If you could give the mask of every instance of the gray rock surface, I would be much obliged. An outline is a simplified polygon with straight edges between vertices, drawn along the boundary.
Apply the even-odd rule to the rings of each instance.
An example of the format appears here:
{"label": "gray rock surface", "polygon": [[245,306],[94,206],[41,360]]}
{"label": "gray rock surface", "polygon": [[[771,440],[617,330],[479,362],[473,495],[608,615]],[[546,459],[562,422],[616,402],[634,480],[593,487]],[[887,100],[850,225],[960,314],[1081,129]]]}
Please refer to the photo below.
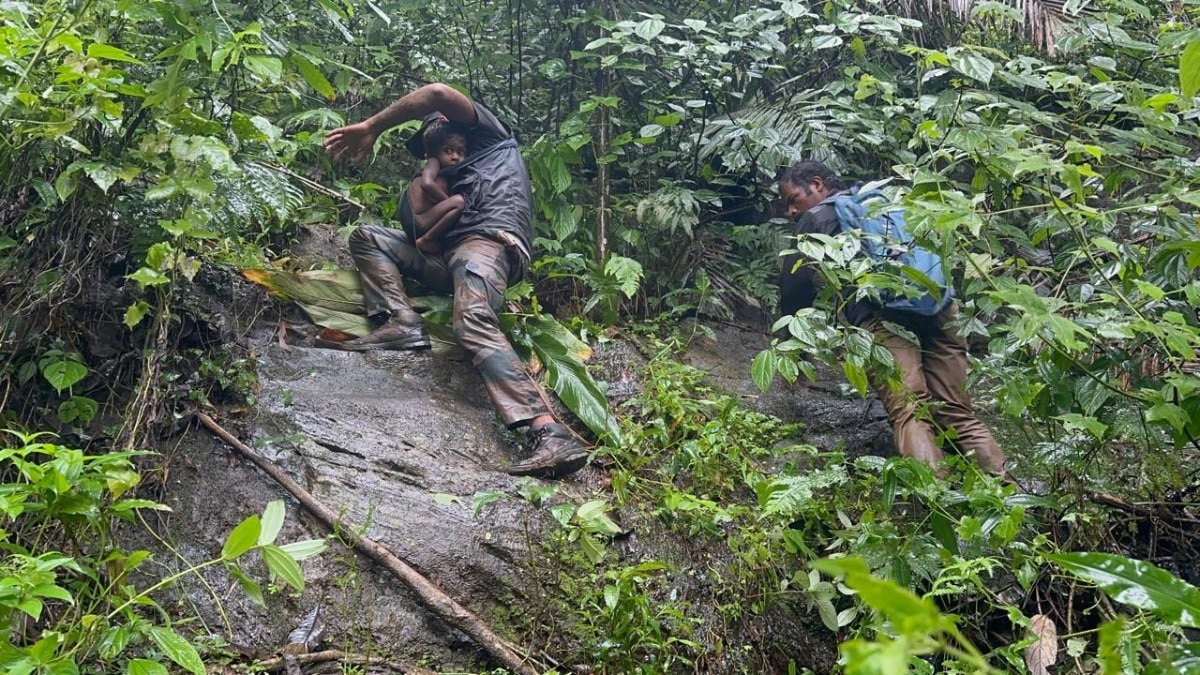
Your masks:
{"label": "gray rock surface", "polygon": [[[499,470],[518,457],[521,435],[504,430],[497,420],[478,376],[459,348],[439,340],[431,353],[348,353],[295,345],[285,352],[271,326],[260,325],[244,339],[260,379],[257,407],[239,414],[226,414],[218,420],[286,472],[351,525],[387,547],[500,632],[515,630],[513,615],[546,610],[536,570],[546,567],[537,543],[554,524],[548,510],[517,496],[524,483]],[[303,594],[270,593],[265,610],[247,601],[232,577],[218,567],[181,585],[180,601],[199,611],[209,632],[267,653],[283,645],[294,624],[319,602],[327,609],[327,645],[361,653],[380,653],[409,660],[428,659],[433,666],[468,669],[486,661],[472,642],[432,617],[399,582],[331,537],[330,551],[301,565],[308,585]],[[247,515],[261,512],[269,500],[284,499],[289,515],[280,543],[327,536],[271,479],[202,430],[190,432],[170,455],[171,473],[164,494],[173,511],[160,516],[178,554],[156,553],[156,562],[171,571],[218,556],[225,536]],[[803,442],[856,455],[890,450],[890,434],[878,405],[841,392],[831,372],[830,382],[813,386],[777,382],[763,395],[749,379],[749,361],[770,342],[763,329],[725,325],[695,340],[682,360],[708,373],[713,386],[739,397],[748,408],[807,425]],[[647,361],[630,343],[617,338],[599,349],[595,366],[614,406],[640,392]],[[604,471],[590,467],[566,480],[554,482],[559,492],[554,499],[581,502],[604,489]],[[800,645],[807,635],[802,619],[789,614],[770,617],[760,630]],[[832,657],[827,635],[808,646],[814,663]],[[685,557],[690,549],[665,541],[643,542],[644,550],[676,550]],[[510,495],[473,512],[474,496],[491,492]],[[256,561],[247,567],[253,577],[265,580],[266,569]],[[665,533],[638,532],[645,539]],[[756,639],[751,625],[743,639]]]}

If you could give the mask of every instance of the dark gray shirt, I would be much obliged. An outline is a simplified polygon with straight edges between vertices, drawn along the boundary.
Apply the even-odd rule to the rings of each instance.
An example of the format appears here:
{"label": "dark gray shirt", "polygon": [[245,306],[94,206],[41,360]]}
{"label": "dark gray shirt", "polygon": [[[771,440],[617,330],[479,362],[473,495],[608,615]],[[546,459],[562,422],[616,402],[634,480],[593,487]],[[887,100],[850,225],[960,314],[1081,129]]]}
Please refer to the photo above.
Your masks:
{"label": "dark gray shirt", "polygon": [[514,137],[509,128],[490,111],[478,103],[473,103],[478,122],[467,129],[468,155],[460,164],[448,167],[440,174],[447,179],[452,192],[464,194],[466,206],[458,222],[445,237],[448,248],[467,236],[481,234],[515,247],[524,268],[531,259],[532,188],[529,175],[515,142],[505,144]]}

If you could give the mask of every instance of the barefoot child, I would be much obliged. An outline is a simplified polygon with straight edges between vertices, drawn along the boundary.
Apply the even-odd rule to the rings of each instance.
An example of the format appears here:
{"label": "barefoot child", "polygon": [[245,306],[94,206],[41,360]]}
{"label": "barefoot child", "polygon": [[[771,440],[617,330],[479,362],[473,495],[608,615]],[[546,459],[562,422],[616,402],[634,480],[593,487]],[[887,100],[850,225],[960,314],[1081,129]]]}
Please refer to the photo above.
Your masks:
{"label": "barefoot child", "polygon": [[460,163],[466,157],[466,138],[462,131],[450,124],[445,122],[432,125],[425,133],[423,140],[427,161],[422,171],[409,185],[409,198],[416,222],[417,230],[421,233],[415,243],[422,252],[433,255],[439,254],[443,251],[440,239],[445,232],[457,222],[465,206],[465,198],[460,194],[448,195],[448,181],[439,175],[441,169]]}

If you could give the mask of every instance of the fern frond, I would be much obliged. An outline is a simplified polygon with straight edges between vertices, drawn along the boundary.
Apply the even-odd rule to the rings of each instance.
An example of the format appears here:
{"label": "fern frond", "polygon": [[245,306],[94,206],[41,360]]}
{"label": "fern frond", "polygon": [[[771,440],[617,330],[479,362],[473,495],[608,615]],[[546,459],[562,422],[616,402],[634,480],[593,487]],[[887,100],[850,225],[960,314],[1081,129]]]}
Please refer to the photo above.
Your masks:
{"label": "fern frond", "polygon": [[814,159],[825,161],[837,170],[842,163],[829,149],[846,136],[857,118],[848,105],[823,96],[825,91],[806,89],[775,103],[753,102],[745,108],[729,113],[727,117],[712,121],[704,131],[692,140],[699,145],[699,156],[703,161],[718,156],[723,166],[731,172],[739,172],[754,164],[772,174],[776,167],[793,163],[802,159]]}
{"label": "fern frond", "polygon": [[779,477],[773,480],[764,515],[782,514],[788,516],[797,516],[812,502],[817,491],[844,484],[850,479],[842,465],[836,464],[827,468],[814,470],[802,475]]}
{"label": "fern frond", "polygon": [[220,198],[221,208],[213,214],[213,224],[222,230],[236,229],[250,223],[284,223],[292,219],[304,202],[304,193],[287,175],[257,163],[246,163],[241,166],[242,172],[240,176],[222,176],[217,181],[217,193]]}

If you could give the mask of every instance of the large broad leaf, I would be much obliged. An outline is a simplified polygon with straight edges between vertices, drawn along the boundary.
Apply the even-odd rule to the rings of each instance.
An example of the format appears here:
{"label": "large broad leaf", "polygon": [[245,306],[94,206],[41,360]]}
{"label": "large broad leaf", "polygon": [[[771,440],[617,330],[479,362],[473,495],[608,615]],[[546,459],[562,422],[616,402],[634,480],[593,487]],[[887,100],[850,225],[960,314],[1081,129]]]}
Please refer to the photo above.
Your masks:
{"label": "large broad leaf", "polygon": [[250,269],[242,272],[246,278],[265,287],[271,294],[281,299],[289,300],[305,305],[312,305],[351,314],[364,314],[364,298],[358,273],[351,270],[318,270],[296,273]]}
{"label": "large broad leaf", "polygon": [[622,442],[619,427],[615,418],[609,411],[606,398],[584,365],[583,360],[592,354],[590,347],[576,337],[549,315],[540,315],[524,321],[524,334],[512,335],[513,341],[523,342],[533,351],[546,367],[548,383],[564,404],[590,429],[599,436],[614,444]]}
{"label": "large broad leaf", "polygon": [[1200,627],[1200,590],[1153,564],[1116,555],[1100,553],[1065,553],[1045,556],[1050,560],[1072,574],[1096,584],[1116,601],[1154,613],[1178,625],[1193,628]]}
{"label": "large broad leaf", "polygon": [[[296,273],[255,269],[247,269],[242,272],[247,279],[261,285],[271,294],[280,299],[293,302],[301,308],[313,323],[319,326],[359,336],[368,334],[372,327],[365,314],[364,298],[358,272],[353,270],[317,270]],[[410,299],[416,310],[429,309],[438,310],[449,303],[443,298],[415,297]]]}

